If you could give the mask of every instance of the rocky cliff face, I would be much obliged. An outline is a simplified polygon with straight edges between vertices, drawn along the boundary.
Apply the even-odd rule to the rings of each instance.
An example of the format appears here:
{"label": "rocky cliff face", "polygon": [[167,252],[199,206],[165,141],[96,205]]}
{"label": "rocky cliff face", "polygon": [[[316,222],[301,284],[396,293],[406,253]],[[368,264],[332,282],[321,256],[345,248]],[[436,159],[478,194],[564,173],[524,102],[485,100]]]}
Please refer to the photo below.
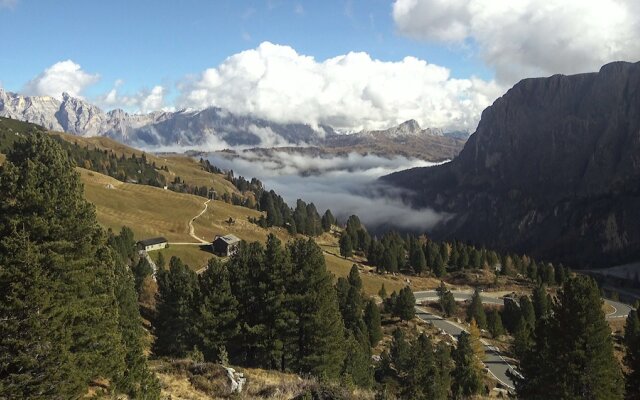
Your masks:
{"label": "rocky cliff face", "polygon": [[411,201],[418,206],[429,206],[454,215],[433,230],[434,236],[446,239],[457,238],[501,249],[529,253],[537,257],[568,263],[574,266],[603,266],[640,259],[640,64],[617,62],[605,66],[597,73],[523,80],[483,112],[478,128],[455,161],[438,167],[409,170],[387,176],[382,180],[412,190]]}

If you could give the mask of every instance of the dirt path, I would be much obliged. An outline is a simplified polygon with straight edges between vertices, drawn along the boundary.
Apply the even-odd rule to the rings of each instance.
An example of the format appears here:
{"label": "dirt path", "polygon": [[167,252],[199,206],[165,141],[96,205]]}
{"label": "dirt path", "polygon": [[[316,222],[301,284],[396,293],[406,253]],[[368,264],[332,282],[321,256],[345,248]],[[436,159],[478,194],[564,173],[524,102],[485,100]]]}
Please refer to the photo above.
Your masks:
{"label": "dirt path", "polygon": [[207,244],[211,242],[209,242],[195,235],[195,232],[193,224],[194,221],[205,213],[207,210],[210,199],[209,199],[204,202],[204,206],[203,210],[189,221],[189,235],[196,240],[203,244]]}

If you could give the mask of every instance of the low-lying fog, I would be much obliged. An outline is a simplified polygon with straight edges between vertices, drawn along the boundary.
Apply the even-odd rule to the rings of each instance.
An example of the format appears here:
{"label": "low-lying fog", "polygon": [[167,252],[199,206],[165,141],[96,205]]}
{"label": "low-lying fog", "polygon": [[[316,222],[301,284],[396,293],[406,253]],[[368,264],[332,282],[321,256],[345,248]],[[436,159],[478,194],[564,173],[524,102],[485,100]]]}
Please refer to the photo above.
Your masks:
{"label": "low-lying fog", "polygon": [[300,153],[272,152],[268,154],[246,151],[237,156],[231,156],[227,153],[211,153],[208,158],[212,164],[226,170],[232,169],[236,176],[241,175],[248,179],[255,177],[261,180],[268,190],[272,189],[283,197],[290,206],[294,206],[298,198],[315,204],[320,213],[329,208],[337,218],[343,221],[351,214],[357,214],[368,228],[402,228],[423,231],[436,224],[443,217],[429,209],[413,210],[393,194],[398,194],[397,190],[383,186],[375,180],[379,177],[393,172],[410,168],[431,166],[435,163],[401,157],[385,158],[374,155],[361,155],[353,152],[345,156],[311,156]]}

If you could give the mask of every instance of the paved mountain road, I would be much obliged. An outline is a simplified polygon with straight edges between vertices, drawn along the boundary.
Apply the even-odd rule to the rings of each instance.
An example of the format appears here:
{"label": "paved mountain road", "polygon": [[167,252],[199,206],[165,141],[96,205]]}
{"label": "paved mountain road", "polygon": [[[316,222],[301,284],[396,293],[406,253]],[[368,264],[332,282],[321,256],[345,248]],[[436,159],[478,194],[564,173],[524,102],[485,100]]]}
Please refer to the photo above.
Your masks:
{"label": "paved mountain road", "polygon": [[[517,375],[519,373],[504,359],[498,350],[483,341],[486,357],[484,363],[490,374],[494,376],[501,384],[511,390],[514,390],[514,383],[510,376],[507,375],[508,370]],[[421,319],[430,323],[445,333],[450,335],[456,339],[461,333],[467,330],[462,325],[444,319],[427,311],[420,306],[416,306],[416,315]],[[606,315],[607,319],[625,318],[632,308],[625,304],[612,301],[607,299],[603,299],[605,303],[611,306],[614,310]],[[436,291],[422,291],[414,293],[417,303],[428,301],[438,301],[438,296]],[[486,294],[481,294],[481,301],[486,304],[504,305],[504,299]],[[453,292],[455,301],[461,301],[470,300],[474,293],[470,291],[461,292],[463,291]]]}

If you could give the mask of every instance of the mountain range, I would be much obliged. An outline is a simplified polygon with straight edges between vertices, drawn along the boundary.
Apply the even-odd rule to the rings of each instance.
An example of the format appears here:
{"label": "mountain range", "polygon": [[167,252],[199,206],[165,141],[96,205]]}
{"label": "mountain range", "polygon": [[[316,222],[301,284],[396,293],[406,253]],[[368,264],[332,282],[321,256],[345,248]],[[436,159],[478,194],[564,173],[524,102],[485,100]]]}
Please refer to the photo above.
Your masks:
{"label": "mountain range", "polygon": [[384,182],[410,191],[406,199],[417,207],[430,207],[447,216],[431,232],[434,238],[462,240],[494,248],[530,254],[539,258],[567,263],[572,266],[596,267],[640,260],[640,63],[617,62],[603,66],[599,72],[568,76],[558,75],[521,81],[484,111],[477,129],[471,136],[458,157],[451,162],[439,166],[402,171],[382,178]]}
{"label": "mountain range", "polygon": [[435,161],[450,159],[459,153],[466,138],[463,132],[444,133],[441,129],[422,129],[416,121],[412,120],[386,130],[361,132],[352,134],[339,133],[329,126],[321,125],[315,128],[307,124],[295,123],[279,123],[251,116],[238,115],[220,108],[212,107],[201,110],[158,111],[145,114],[130,114],[120,109],[104,112],[99,107],[63,92],[62,100],[47,96],[25,96],[0,89],[0,116],[39,124],[50,130],[61,131],[83,136],[106,136],[126,144],[144,148],[170,147],[176,149],[187,147],[204,149],[231,147],[316,147],[331,152],[356,151],[364,153],[371,152],[387,156],[401,155]]}

